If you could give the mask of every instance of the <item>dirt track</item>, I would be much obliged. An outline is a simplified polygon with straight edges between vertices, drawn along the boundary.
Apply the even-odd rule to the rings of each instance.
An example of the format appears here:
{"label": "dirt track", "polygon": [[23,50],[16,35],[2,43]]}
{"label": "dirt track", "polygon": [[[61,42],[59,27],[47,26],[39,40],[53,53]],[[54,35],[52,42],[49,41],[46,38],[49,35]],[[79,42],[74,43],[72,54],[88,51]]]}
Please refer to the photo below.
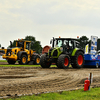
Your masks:
{"label": "dirt track", "polygon": [[59,69],[54,67],[52,68],[47,69],[43,69],[40,67],[7,67],[0,67],[0,96],[13,95],[18,94],[16,95],[23,94],[27,94],[36,93],[34,94],[41,92],[48,92],[61,90],[65,90],[74,88],[83,87],[84,83],[84,80],[88,77],[90,72],[94,73],[93,74],[93,81],[92,86],[95,85],[100,85],[100,68],[96,69],[91,68],[73,69],[72,68],[68,69]]}

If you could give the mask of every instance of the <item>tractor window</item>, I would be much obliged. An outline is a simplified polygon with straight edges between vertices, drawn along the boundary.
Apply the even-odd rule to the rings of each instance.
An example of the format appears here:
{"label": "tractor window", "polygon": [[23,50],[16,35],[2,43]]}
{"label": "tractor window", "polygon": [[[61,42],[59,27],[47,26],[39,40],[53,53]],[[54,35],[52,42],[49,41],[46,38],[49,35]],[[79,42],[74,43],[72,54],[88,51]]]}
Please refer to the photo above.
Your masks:
{"label": "tractor window", "polygon": [[57,46],[60,47],[62,46],[62,40],[58,40],[57,42]]}
{"label": "tractor window", "polygon": [[24,42],[18,42],[18,47],[20,47],[24,48]]}
{"label": "tractor window", "polygon": [[68,46],[68,40],[64,40],[64,45]]}
{"label": "tractor window", "polygon": [[72,50],[73,48],[73,41],[69,40],[69,48],[70,46]]}
{"label": "tractor window", "polygon": [[70,45],[68,46],[73,47],[73,43],[70,39],[69,44]]}
{"label": "tractor window", "polygon": [[63,42],[61,41],[63,40],[56,40],[54,43],[55,47],[61,47]]}
{"label": "tractor window", "polygon": [[76,46],[77,48],[81,48],[79,43],[77,42],[76,41]]}
{"label": "tractor window", "polygon": [[30,50],[29,49],[29,42],[26,42],[26,49]]}

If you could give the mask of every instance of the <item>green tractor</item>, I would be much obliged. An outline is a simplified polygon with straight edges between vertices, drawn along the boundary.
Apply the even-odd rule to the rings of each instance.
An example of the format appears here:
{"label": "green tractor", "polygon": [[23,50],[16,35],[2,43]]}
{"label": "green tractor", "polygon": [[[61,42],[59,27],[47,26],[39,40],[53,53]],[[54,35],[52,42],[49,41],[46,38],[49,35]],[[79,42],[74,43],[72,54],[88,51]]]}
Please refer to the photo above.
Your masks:
{"label": "green tractor", "polygon": [[40,64],[42,68],[49,68],[52,63],[55,63],[56,64],[58,68],[64,68],[62,69],[68,68],[69,64],[71,64],[73,68],[82,68],[84,64],[84,51],[80,46],[79,41],[78,43],[77,39],[69,38],[53,38],[50,42],[51,45],[52,43],[52,47],[53,48],[49,49],[48,53],[42,54],[40,60]]}

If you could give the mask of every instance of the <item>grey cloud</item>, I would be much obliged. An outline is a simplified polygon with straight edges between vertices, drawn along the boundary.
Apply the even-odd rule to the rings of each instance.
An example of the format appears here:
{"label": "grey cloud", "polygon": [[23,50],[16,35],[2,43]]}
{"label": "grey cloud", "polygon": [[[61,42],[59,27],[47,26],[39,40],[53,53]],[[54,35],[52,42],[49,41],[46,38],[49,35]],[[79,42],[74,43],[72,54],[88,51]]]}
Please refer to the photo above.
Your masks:
{"label": "grey cloud", "polygon": [[[100,34],[98,33],[100,33],[99,25],[100,27],[100,16],[99,14],[100,10],[98,9],[87,9],[89,8],[84,9],[80,9],[80,6],[74,6],[75,1],[72,6],[70,1],[69,0],[70,4],[68,5],[69,4],[59,7],[60,3],[58,4],[57,0],[55,1],[57,2],[52,2],[48,3],[46,2],[41,4],[38,0],[37,4],[25,3],[24,4],[24,0],[22,4],[21,4],[15,7],[9,7],[8,5],[7,9],[5,8],[6,13],[2,11],[1,13],[0,11],[0,34],[4,39],[7,33],[10,40],[26,36],[27,35],[32,35],[36,37],[42,42],[44,46],[47,41],[49,41],[53,36],[57,37],[60,35],[63,37],[70,36],[68,37],[72,37],[78,35],[85,35],[89,36],[94,33]],[[44,40],[44,35],[47,38],[45,39]],[[82,5],[81,1],[80,2]],[[52,0],[54,1],[56,0]],[[97,34],[93,34],[95,35]]]}
{"label": "grey cloud", "polygon": [[26,19],[31,19],[32,22],[40,25],[45,25],[43,24],[52,25],[62,24],[69,25],[77,25],[81,26],[94,27],[99,27],[100,23],[99,20],[100,22],[100,18],[99,11],[95,10],[94,11],[89,9],[86,10],[88,11],[77,8],[79,7],[75,8],[72,8],[72,6],[67,6],[65,10],[64,8],[62,11],[62,9],[58,11],[53,13],[49,13],[50,11],[50,7],[52,7],[52,6],[57,4],[57,2],[52,2],[52,3],[45,5],[41,5],[39,2],[38,5],[32,6],[25,5],[23,6],[19,9],[18,8],[14,9],[9,9],[10,12],[13,13],[22,15],[23,16],[18,18],[24,19],[21,17],[26,17]]}

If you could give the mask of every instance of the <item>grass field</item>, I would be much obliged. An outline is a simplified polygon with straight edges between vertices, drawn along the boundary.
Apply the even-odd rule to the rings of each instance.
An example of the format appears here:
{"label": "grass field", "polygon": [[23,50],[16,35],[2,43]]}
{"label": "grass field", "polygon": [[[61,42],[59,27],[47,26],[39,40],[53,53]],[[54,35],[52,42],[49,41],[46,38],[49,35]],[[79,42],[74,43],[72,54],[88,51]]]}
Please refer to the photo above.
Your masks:
{"label": "grass field", "polygon": [[[16,65],[12,65],[10,64],[8,65],[0,65],[0,67],[42,67],[39,65],[18,65],[20,64]],[[58,67],[56,65],[52,65],[49,67]]]}
{"label": "grass field", "polygon": [[51,93],[38,95],[36,96],[37,95],[27,96],[23,96],[18,98],[6,99],[9,100],[100,100],[100,88],[93,88],[95,89],[91,88],[90,91],[84,91],[84,89],[73,91],[65,91],[61,93]]}
{"label": "grass field", "polygon": [[0,65],[0,67],[40,67],[40,65]]}
{"label": "grass field", "polygon": [[0,60],[0,62],[8,62],[5,60]]}
{"label": "grass field", "polygon": [[[23,65],[15,64],[17,65],[13,64],[14,65],[10,64],[6,64],[8,65],[4,64],[3,65],[1,64],[0,63],[0,67],[42,67],[39,65]],[[0,60],[0,62],[8,62],[5,60]],[[58,67],[55,65],[51,65],[51,67]]]}

